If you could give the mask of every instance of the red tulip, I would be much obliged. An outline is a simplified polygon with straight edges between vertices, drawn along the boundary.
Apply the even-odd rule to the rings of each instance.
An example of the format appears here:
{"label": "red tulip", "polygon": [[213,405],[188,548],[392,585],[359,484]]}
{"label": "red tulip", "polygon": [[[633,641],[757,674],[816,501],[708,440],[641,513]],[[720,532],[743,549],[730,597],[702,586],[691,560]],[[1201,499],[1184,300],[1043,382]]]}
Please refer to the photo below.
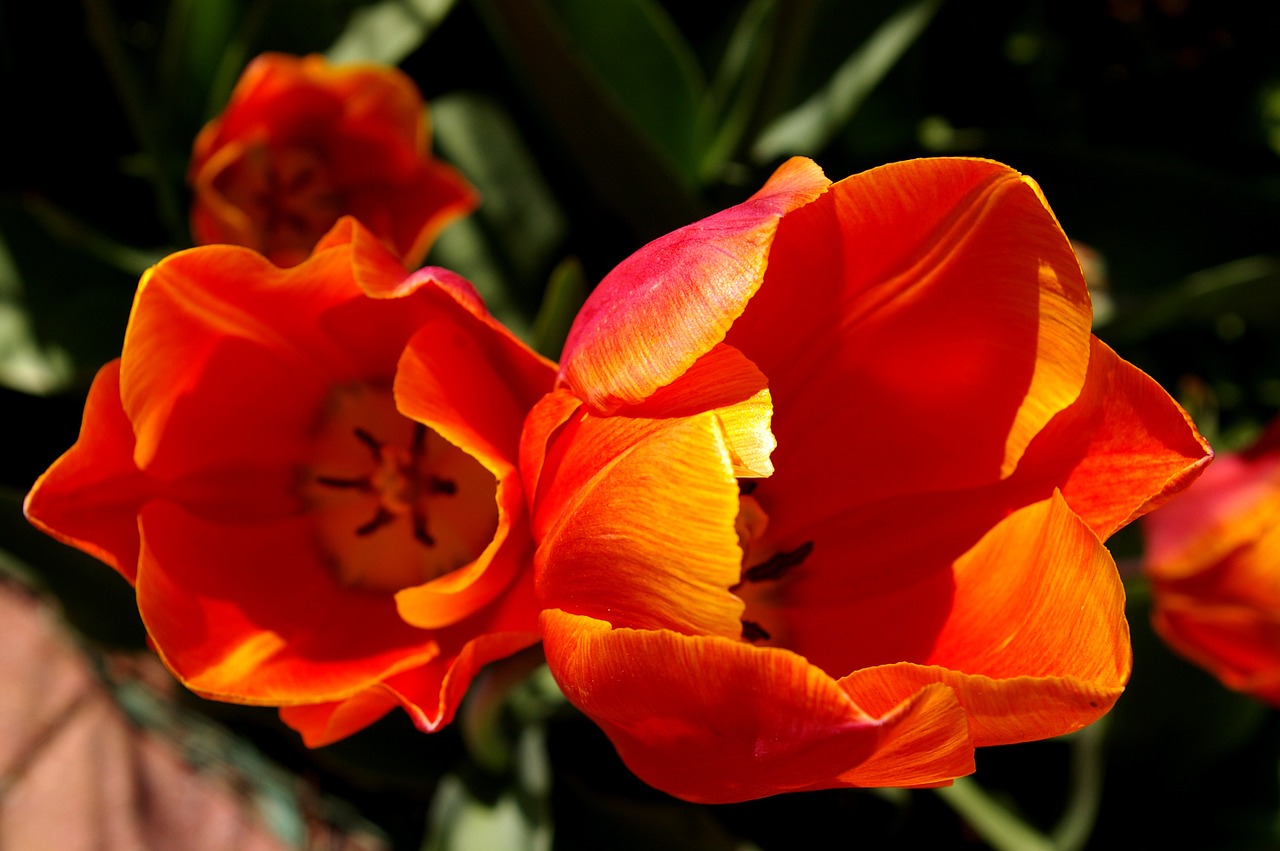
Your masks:
{"label": "red tulip", "polygon": [[1167,643],[1185,657],[1211,672],[1226,685],[1280,707],[1280,425],[1280,420],[1253,446],[1244,453],[1221,456],[1185,496],[1144,521],[1147,545],[1145,570],[1151,584],[1154,627]]}
{"label": "red tulip", "polygon": [[283,267],[301,262],[341,215],[353,215],[410,267],[417,267],[443,226],[475,208],[475,191],[454,169],[430,157],[427,113],[421,95],[408,76],[394,68],[371,65],[330,66],[322,56],[297,57],[268,52],[248,65],[223,113],[204,128],[196,139],[188,176],[195,195],[191,218],[194,237],[198,244],[228,243],[253,248]]}
{"label": "red tulip", "polygon": [[1130,653],[1121,582],[1102,539],[1186,486],[1211,455],[1183,412],[1154,382],[1090,335],[1090,299],[1070,245],[1034,182],[995,162],[925,159],[875,169],[832,185],[811,161],[795,159],[746,202],[654,241],[610,272],[585,305],[568,338],[556,390],[535,407],[525,428],[520,462],[539,546],[535,561],[546,656],[567,698],[601,726],[635,774],[662,790],[693,801],[726,802],[807,788],[940,785],[973,770],[973,747],[1045,738],[1078,729],[1108,712],[1128,680]]}
{"label": "red tulip", "polygon": [[24,506],[30,520],[46,532],[107,562],[136,587],[138,606],[150,640],[169,668],[191,689],[214,699],[283,707],[282,714],[313,746],[348,735],[400,704],[426,731],[447,724],[476,669],[538,640],[527,518],[516,465],[521,421],[552,381],[553,368],[496,325],[470,286],[452,273],[429,268],[412,275],[361,225],[344,218],[302,264],[283,270],[249,249],[227,246],[197,248],[170,256],[146,273],[136,295],[121,358],[103,367],[90,391],[79,441],[37,481]]}

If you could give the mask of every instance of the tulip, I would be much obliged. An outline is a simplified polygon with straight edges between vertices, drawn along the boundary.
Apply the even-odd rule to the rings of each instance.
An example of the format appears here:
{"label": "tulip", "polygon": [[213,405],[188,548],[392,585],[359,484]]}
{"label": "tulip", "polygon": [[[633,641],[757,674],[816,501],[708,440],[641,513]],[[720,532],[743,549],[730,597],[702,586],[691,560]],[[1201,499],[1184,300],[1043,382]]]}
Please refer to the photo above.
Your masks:
{"label": "tulip", "polygon": [[79,440],[39,478],[25,502],[26,515],[40,529],[101,559],[132,583],[149,640],[170,670],[193,691],[212,699],[281,707],[282,717],[315,746],[343,737],[401,705],[424,731],[448,724],[471,677],[482,665],[538,642],[528,523],[516,464],[521,421],[552,383],[553,367],[507,333],[486,313],[475,290],[451,272],[428,268],[408,277],[397,258],[356,221],[345,217],[317,246],[309,260],[284,270],[246,247],[209,246],[172,254],[147,272],[139,285],[120,358],[102,367],[90,389]]}
{"label": "tulip", "polygon": [[610,272],[584,305],[567,340],[555,390],[534,407],[523,434],[521,467],[538,543],[535,565],[545,653],[565,696],[605,731],[628,766],[648,784],[690,801],[729,803],[789,791],[851,786],[942,785],[973,770],[974,747],[1046,738],[1079,729],[1109,711],[1127,682],[1131,661],[1122,585],[1103,539],[1185,487],[1208,461],[1211,451],[1162,388],[1090,335],[1090,298],[1070,244],[1034,182],[999,163],[952,158],[892,164],[831,184],[811,161],[795,158],[748,201],[653,241]]}
{"label": "tulip", "polygon": [[1243,452],[1221,455],[1183,498],[1145,519],[1143,526],[1147,544],[1143,566],[1152,592],[1152,621],[1157,632],[1175,651],[1214,674],[1224,685],[1280,707],[1280,424],[1278,420],[1256,443]]}
{"label": "tulip", "polygon": [[196,140],[187,178],[195,194],[190,220],[197,244],[226,243],[254,248],[280,266],[299,264],[342,215],[353,215],[409,267],[417,267],[441,229],[476,206],[475,191],[453,168],[430,157],[428,119],[423,100],[412,80],[398,69],[372,65],[330,66],[322,56],[297,57],[269,52],[258,57],[245,70],[223,112],[203,128]]}

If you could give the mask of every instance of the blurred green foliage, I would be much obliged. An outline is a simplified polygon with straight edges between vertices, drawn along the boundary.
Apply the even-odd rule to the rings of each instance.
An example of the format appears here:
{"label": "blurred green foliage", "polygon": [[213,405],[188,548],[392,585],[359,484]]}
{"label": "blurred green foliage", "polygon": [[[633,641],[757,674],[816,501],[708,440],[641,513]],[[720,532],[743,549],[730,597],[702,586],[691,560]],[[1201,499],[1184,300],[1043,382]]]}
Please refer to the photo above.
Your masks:
{"label": "blurred green foliage", "polygon": [[[444,235],[430,259],[471,277],[501,318],[553,356],[589,286],[642,242],[750,194],[786,154],[812,155],[834,179],[891,160],[946,153],[997,158],[1037,178],[1068,233],[1086,248],[1099,309],[1098,334],[1176,394],[1220,449],[1237,446],[1280,410],[1280,54],[1280,18],[1268,4],[1182,0],[999,0],[984,4],[825,0],[609,0],[59,0],[0,5],[0,85],[10,101],[0,169],[0,393],[11,438],[1,471],[0,563],[56,593],[70,619],[93,643],[138,647],[142,636],[129,591],[111,572],[29,530],[17,514],[22,492],[75,437],[79,407],[95,369],[118,352],[137,275],[160,255],[188,245],[184,175],[192,138],[223,103],[247,59],[265,49],[401,64],[432,102],[436,150],[482,189],[483,207]],[[354,804],[401,849],[482,847],[773,849],[810,845],[832,828],[860,847],[980,847],[973,813],[929,793],[824,792],[716,808],[686,805],[645,787],[628,774],[601,733],[535,685],[482,688],[466,742],[457,727],[424,737],[396,716],[336,746],[309,753],[265,711],[189,701],[283,764]],[[1095,736],[980,751],[977,778],[990,802],[1066,847],[1280,848],[1280,718],[1171,656],[1149,630],[1141,579],[1130,581],[1136,663],[1131,689]],[[1098,807],[1094,830],[1052,832],[1069,805]]]}

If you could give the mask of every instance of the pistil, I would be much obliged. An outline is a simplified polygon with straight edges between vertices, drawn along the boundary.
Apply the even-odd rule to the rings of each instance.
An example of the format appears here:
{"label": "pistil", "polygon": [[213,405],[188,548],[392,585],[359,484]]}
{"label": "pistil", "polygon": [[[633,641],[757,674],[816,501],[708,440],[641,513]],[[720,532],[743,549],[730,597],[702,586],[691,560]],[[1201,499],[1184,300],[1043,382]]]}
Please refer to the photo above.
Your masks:
{"label": "pistil", "polygon": [[497,527],[496,480],[480,463],[427,428],[398,414],[389,390],[356,385],[335,390],[331,404],[317,430],[312,465],[305,475],[302,495],[316,516],[318,536],[342,584],[380,591],[393,591],[432,580],[462,566],[480,555]]}

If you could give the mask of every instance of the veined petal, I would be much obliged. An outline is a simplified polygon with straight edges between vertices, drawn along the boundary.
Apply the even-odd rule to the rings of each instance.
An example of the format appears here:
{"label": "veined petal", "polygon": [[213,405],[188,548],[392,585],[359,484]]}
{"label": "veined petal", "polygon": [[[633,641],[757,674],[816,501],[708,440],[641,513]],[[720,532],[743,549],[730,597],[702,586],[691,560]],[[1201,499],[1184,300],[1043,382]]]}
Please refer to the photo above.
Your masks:
{"label": "veined petal", "polygon": [[740,801],[784,792],[861,785],[928,785],[942,783],[973,771],[972,746],[963,712],[948,688],[924,688],[879,717],[866,713],[842,686],[794,653],[720,638],[681,635],[665,630],[612,629],[601,621],[550,608],[542,614],[544,645],[551,670],[570,700],[603,728],[630,769],[649,784],[686,800],[713,803]]}
{"label": "veined petal", "polygon": [[830,183],[813,162],[798,157],[783,165],[759,192],[741,204],[655,240],[618,265],[593,292],[580,311],[569,334],[562,357],[561,380],[597,413],[610,413],[621,405],[641,403],[656,389],[670,383],[719,342],[761,284],[780,219],[821,195]]}
{"label": "veined petal", "polygon": [[531,516],[538,517],[538,506],[542,504],[541,487],[545,478],[548,482],[553,479],[553,475],[543,476],[547,469],[549,444],[564,426],[581,418],[577,416],[583,404],[576,396],[563,389],[556,389],[537,402],[529,412],[522,430],[520,448],[520,471],[526,502],[530,507]]}
{"label": "veined petal", "polygon": [[735,529],[740,498],[730,455],[714,413],[668,420],[615,417],[601,418],[580,411],[558,434],[544,470],[534,520],[539,547],[536,563],[539,597],[545,607],[558,607],[603,619],[619,626],[674,629],[681,632],[740,637],[742,602],[727,590],[738,581],[742,556]]}
{"label": "veined petal", "polygon": [[774,472],[769,456],[777,445],[770,429],[772,407],[766,377],[737,350],[724,344],[718,344],[673,382],[657,390],[641,404],[618,409],[614,416],[667,418],[690,416],[710,410],[715,410],[731,454],[735,475],[745,477],[768,477]]}
{"label": "veined petal", "polygon": [[1185,413],[1152,378],[1122,359],[1097,338],[1092,338],[1089,369],[1084,390],[1077,402],[1058,414],[1033,441],[1015,478],[1024,483],[1039,482],[1041,488],[1061,487],[1064,498],[1103,540],[1138,517],[1152,511],[1182,491],[1204,471],[1214,454]]}
{"label": "veined petal", "polygon": [[[928,683],[942,682],[955,690],[970,719],[976,746],[1041,739],[1079,729],[1107,712],[1124,689],[1131,663],[1123,589],[1109,552],[1060,495],[1012,513],[955,563],[951,604],[927,657],[855,671],[844,682],[870,711],[884,708],[861,691],[864,685],[879,690],[886,704],[896,695],[911,694]],[[868,606],[904,607],[909,591],[899,600],[868,600]]]}
{"label": "veined petal", "polygon": [[[1090,312],[1087,290],[1067,239],[1031,184],[1005,165],[975,160],[921,160],[882,167],[841,181],[807,206],[787,214],[778,229],[764,283],[726,337],[768,376],[775,409],[777,487],[790,491],[793,511],[810,518],[898,495],[992,484],[1011,474],[1034,435],[1081,393],[1088,365]],[[841,447],[840,451],[814,452],[814,446]]]}
{"label": "veined petal", "polygon": [[144,501],[154,492],[151,484],[133,462],[134,434],[121,406],[119,380],[120,362],[118,358],[100,368],[88,393],[79,440],[36,481],[23,506],[26,517],[42,531],[107,563],[131,582],[135,580],[139,546],[136,517]]}

